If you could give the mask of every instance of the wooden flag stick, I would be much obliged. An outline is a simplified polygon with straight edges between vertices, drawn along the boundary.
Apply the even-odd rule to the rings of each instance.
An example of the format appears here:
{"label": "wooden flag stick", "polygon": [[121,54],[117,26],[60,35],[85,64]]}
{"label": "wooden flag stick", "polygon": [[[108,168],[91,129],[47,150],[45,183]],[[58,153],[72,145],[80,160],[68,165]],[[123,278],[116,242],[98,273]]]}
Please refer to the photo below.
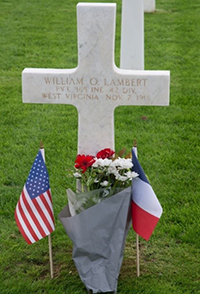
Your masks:
{"label": "wooden flag stick", "polygon": [[[49,253],[50,269],[50,275],[52,279],[53,277],[53,265],[52,250],[51,235],[50,233],[48,236]],[[40,143],[40,149],[45,163],[45,158],[44,147],[42,141]]]}
{"label": "wooden flag stick", "polygon": [[141,276],[140,275],[140,269],[139,254],[139,236],[140,235],[136,234],[136,251],[137,257],[136,255],[137,267],[137,277]]}
{"label": "wooden flag stick", "polygon": [[[137,277],[141,276],[140,275],[140,269],[139,254],[139,236],[140,235],[136,234],[136,255],[137,271]],[[134,151],[137,158],[137,143],[136,139],[134,139],[134,144],[133,142]]]}
{"label": "wooden flag stick", "polygon": [[51,235],[50,233],[48,236],[49,251],[49,255],[50,265],[50,273],[52,280],[54,276],[53,273],[53,265],[52,250]]}

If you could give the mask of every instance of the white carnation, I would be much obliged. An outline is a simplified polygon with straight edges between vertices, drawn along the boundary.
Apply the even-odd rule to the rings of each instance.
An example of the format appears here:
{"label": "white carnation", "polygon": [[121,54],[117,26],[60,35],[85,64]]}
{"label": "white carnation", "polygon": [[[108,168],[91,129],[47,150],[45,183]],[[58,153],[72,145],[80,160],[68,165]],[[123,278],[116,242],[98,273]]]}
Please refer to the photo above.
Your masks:
{"label": "white carnation", "polygon": [[108,186],[108,181],[104,180],[106,181],[104,181],[101,183],[99,184],[104,187]]}
{"label": "white carnation", "polygon": [[128,180],[128,177],[126,176],[121,176],[119,173],[116,177],[117,180],[122,181],[124,182]]}
{"label": "white carnation", "polygon": [[117,168],[114,166],[112,166],[112,164],[108,167],[107,174],[111,174],[116,175],[118,174]]}
{"label": "white carnation", "polygon": [[135,172],[134,172],[129,171],[125,173],[125,175],[127,178],[131,180],[132,179],[138,177],[138,174]]}
{"label": "white carnation", "polygon": [[117,159],[113,161],[111,165],[119,168],[120,169],[130,169],[132,168],[133,164],[130,158],[127,159],[123,158],[117,158]]}
{"label": "white carnation", "polygon": [[95,161],[92,166],[96,168],[101,167],[105,167],[109,166],[112,162],[112,160],[105,158],[107,159],[97,158],[96,157]]}

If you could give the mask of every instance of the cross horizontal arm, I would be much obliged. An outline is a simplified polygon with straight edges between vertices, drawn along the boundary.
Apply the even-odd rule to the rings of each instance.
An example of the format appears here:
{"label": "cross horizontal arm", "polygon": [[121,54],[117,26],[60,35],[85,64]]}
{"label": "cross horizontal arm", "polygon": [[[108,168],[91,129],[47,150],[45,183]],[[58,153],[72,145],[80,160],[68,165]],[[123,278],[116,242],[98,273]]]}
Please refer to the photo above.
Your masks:
{"label": "cross horizontal arm", "polygon": [[107,104],[111,104],[114,108],[120,105],[169,105],[169,87],[170,75],[169,71],[144,71],[122,70],[115,67],[109,76],[107,72],[103,72],[101,76],[97,75],[86,75],[79,73],[77,69],[66,70],[44,69],[25,69],[22,74],[23,86],[23,102],[30,103],[42,103],[65,104],[71,104],[79,108],[83,102],[89,105],[94,104],[94,105],[101,104],[105,107]]}

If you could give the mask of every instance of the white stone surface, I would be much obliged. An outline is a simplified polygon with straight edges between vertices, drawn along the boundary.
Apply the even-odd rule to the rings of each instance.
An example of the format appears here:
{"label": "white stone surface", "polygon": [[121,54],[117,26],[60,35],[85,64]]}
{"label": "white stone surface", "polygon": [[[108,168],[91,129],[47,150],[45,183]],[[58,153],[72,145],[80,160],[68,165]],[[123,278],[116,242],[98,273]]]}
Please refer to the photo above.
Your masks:
{"label": "white stone surface", "polygon": [[156,9],[156,1],[154,0],[143,0],[144,2],[144,12],[154,12]]}
{"label": "white stone surface", "polygon": [[78,127],[78,152],[94,155],[101,149],[108,147],[114,149],[114,110],[117,106],[124,105],[169,105],[169,71],[143,71],[123,70],[116,67],[114,63],[115,24],[116,4],[92,3],[79,3],[77,6],[78,30],[78,66],[73,69],[40,69],[26,68],[22,73],[22,88],[23,102],[28,103],[38,103],[69,104],[73,105],[77,108],[79,120]]}
{"label": "white stone surface", "polygon": [[124,69],[128,69],[143,70],[144,68],[144,13],[143,0],[122,0],[122,5],[121,28],[121,39],[120,62],[120,68]]}

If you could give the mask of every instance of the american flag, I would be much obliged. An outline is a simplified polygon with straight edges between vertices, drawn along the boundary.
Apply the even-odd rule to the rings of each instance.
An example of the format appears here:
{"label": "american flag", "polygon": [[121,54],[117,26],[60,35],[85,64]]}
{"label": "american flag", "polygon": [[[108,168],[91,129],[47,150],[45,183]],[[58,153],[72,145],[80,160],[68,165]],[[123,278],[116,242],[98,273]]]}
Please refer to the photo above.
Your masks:
{"label": "american flag", "polygon": [[27,243],[31,244],[43,238],[48,235],[55,230],[52,202],[50,187],[49,182],[49,178],[47,170],[41,151],[39,150],[31,169],[28,177],[21,194],[15,210],[15,216],[16,222],[21,233]]}

